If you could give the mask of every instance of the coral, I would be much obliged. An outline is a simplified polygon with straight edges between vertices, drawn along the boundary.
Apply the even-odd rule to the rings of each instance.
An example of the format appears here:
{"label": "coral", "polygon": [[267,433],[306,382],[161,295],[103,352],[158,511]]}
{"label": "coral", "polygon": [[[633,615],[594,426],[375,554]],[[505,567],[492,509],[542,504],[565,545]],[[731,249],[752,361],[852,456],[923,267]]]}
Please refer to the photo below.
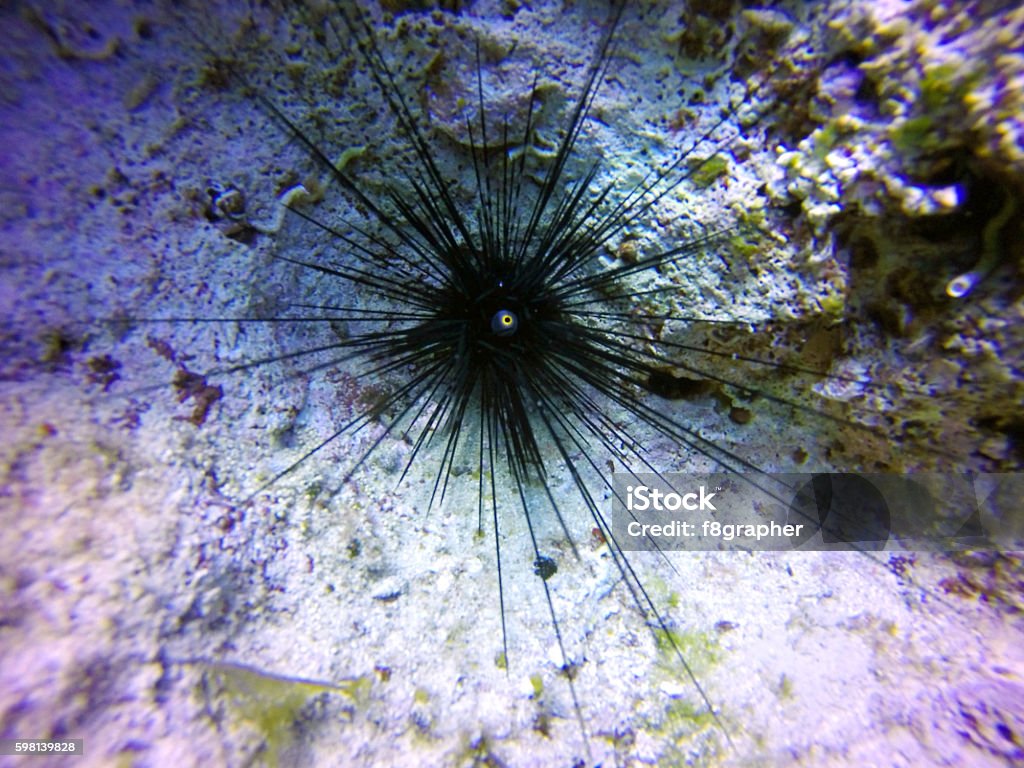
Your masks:
{"label": "coral", "polygon": [[784,174],[774,190],[780,198],[799,199],[812,225],[820,232],[841,210],[855,210],[870,217],[898,211],[911,218],[952,213],[964,203],[964,185],[955,179],[966,174],[957,167],[969,159],[976,175],[987,177],[997,174],[1019,188],[1024,178],[1024,56],[1012,52],[1011,43],[1024,35],[1024,11],[1018,8],[995,13],[977,23],[964,3],[890,2],[869,5],[843,1],[828,26],[832,36],[828,44],[839,53],[817,78],[806,125],[790,126],[794,147],[781,150],[778,163]]}
{"label": "coral", "polygon": [[947,593],[957,595],[965,599],[976,599],[993,605],[1011,614],[1024,614],[1024,558],[1020,553],[1008,552],[961,552],[950,556],[959,568],[956,576],[945,579],[940,585]]}
{"label": "coral", "polygon": [[[806,106],[778,120],[783,139],[768,192],[777,205],[795,206],[817,239],[835,235],[849,280],[845,299],[835,296],[833,310],[863,308],[875,324],[853,330],[871,345],[891,350],[889,363],[862,360],[867,376],[958,400],[935,400],[934,408],[896,414],[895,428],[931,429],[950,407],[971,408],[984,426],[986,411],[1013,409],[1023,396],[1012,352],[1021,342],[1017,285],[1021,269],[1019,216],[1024,196],[1024,58],[1013,51],[1012,42],[1024,35],[1024,11],[998,4],[981,16],[973,5],[922,0],[863,3],[841,0],[827,25],[825,46],[832,54],[822,69],[795,53],[791,73],[780,77],[775,89],[780,98],[798,95]],[[945,359],[924,370],[915,366],[929,349]],[[994,457],[994,466],[1013,467],[1011,446]],[[876,392],[870,405],[877,413],[892,410]],[[934,436],[934,442],[963,438]]]}

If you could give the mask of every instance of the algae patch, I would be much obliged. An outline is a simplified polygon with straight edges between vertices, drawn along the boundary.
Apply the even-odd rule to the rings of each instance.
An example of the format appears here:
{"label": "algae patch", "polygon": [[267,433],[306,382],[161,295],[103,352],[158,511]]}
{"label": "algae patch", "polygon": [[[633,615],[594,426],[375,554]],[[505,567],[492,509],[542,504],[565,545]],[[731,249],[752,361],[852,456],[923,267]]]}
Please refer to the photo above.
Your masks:
{"label": "algae patch", "polygon": [[726,157],[721,154],[716,154],[704,160],[700,161],[692,171],[691,180],[698,188],[703,189],[707,188],[719,178],[728,173],[729,169],[729,163]]}
{"label": "algae patch", "polygon": [[202,689],[210,716],[251,732],[258,741],[254,755],[255,762],[272,767],[279,765],[281,754],[294,744],[303,727],[322,717],[331,697],[340,697],[355,705],[365,700],[371,685],[369,678],[359,677],[335,683],[294,678],[272,674],[258,669],[229,663],[203,664]]}
{"label": "algae patch", "polygon": [[686,633],[671,629],[655,629],[656,646],[662,666],[675,672],[678,665],[678,654],[682,655],[693,672],[698,673],[711,667],[721,659],[716,636],[703,632],[694,632]]}
{"label": "algae patch", "polygon": [[661,686],[670,697],[659,719],[648,725],[658,739],[673,746],[664,757],[666,765],[715,765],[720,755],[723,744],[719,741],[716,726],[723,714],[713,712],[699,700],[689,695],[681,695],[670,690],[692,676],[702,680],[707,678],[709,670],[721,660],[718,633],[697,631],[685,632],[674,629],[656,629],[655,634],[659,670],[668,678]]}

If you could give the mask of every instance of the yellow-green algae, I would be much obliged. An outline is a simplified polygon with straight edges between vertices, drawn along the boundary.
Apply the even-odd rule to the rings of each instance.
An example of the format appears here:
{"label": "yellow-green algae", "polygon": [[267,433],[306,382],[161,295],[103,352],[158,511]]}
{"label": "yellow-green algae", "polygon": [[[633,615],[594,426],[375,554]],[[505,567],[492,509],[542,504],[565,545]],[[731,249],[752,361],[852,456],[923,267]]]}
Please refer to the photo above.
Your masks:
{"label": "yellow-green algae", "polygon": [[704,160],[697,164],[690,177],[691,181],[699,188],[704,189],[708,187],[719,178],[727,173],[729,169],[729,161],[723,154],[716,154]]}
{"label": "yellow-green algae", "polygon": [[229,719],[254,730],[263,742],[256,757],[264,765],[274,768],[279,764],[281,752],[293,743],[296,726],[301,722],[303,711],[319,697],[327,695],[339,695],[358,703],[366,699],[371,685],[370,678],[361,677],[335,682],[306,680],[273,674],[259,669],[231,663],[204,663],[204,687],[211,705],[215,702],[223,705]]}
{"label": "yellow-green algae", "polygon": [[[649,730],[662,742],[672,746],[661,758],[660,765],[717,765],[722,744],[718,740],[715,716],[702,701],[687,693],[686,697],[668,699],[659,721],[648,723]],[[654,633],[658,656],[658,667],[662,674],[674,681],[688,680],[689,674],[679,660],[680,653],[690,670],[698,679],[706,679],[710,669],[721,660],[717,634],[701,631],[685,632],[675,629],[656,629]],[[694,755],[699,745],[699,757]]]}

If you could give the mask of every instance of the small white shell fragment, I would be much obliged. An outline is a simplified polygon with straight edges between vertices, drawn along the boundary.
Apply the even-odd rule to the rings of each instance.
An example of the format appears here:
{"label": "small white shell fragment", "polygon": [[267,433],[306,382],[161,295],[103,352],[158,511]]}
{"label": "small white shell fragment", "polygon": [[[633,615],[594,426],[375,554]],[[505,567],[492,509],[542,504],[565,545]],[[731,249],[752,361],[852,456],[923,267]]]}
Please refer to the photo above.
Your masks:
{"label": "small white shell fragment", "polygon": [[941,207],[952,210],[958,208],[961,202],[961,190],[957,184],[936,190],[932,194],[932,199]]}

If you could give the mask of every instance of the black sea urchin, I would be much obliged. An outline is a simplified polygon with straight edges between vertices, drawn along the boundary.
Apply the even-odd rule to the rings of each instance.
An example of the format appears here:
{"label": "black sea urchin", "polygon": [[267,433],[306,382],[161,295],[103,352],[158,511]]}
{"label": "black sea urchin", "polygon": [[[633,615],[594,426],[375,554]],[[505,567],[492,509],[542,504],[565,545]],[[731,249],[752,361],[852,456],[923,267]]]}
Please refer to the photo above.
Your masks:
{"label": "black sea urchin", "polygon": [[[658,373],[660,357],[637,346],[644,338],[609,326],[613,322],[650,320],[619,308],[622,303],[646,293],[623,287],[625,278],[693,256],[707,241],[707,237],[614,266],[601,264],[612,243],[661,197],[689,176],[683,172],[665,180],[689,155],[685,152],[668,168],[622,190],[614,183],[595,185],[600,163],[593,162],[580,179],[568,183],[564,174],[600,83],[611,64],[610,46],[624,8],[615,3],[564,132],[535,190],[526,176],[527,152],[535,130],[533,109],[539,94],[535,76],[521,136],[511,136],[507,118],[499,125],[497,145],[489,141],[480,50],[476,46],[477,126],[465,119],[477,195],[475,211],[466,212],[453,193],[362,12],[340,4],[329,29],[343,45],[354,42],[412,149],[413,163],[403,180],[412,195],[386,184],[381,202],[372,199],[354,178],[334,164],[314,140],[270,100],[254,92],[254,97],[305,147],[335,182],[367,208],[380,232],[321,221],[297,207],[293,212],[331,236],[342,253],[316,261],[288,255],[277,258],[334,279],[332,294],[345,298],[355,285],[378,297],[380,309],[296,303],[292,307],[360,326],[345,339],[327,345],[364,365],[364,376],[400,371],[406,379],[264,484],[264,490],[337,439],[387,415],[386,425],[347,470],[346,480],[362,466],[386,437],[404,432],[412,436],[402,478],[422,454],[432,449],[436,466],[430,503],[443,499],[458,458],[469,449],[476,457],[478,513],[493,521],[504,665],[508,660],[498,489],[510,480],[516,506],[524,516],[561,658],[571,688],[570,664],[546,582],[556,571],[555,561],[543,553],[532,522],[540,513],[556,516],[571,548],[576,548],[547,475],[555,462],[568,471],[591,515],[595,534],[611,545],[609,551],[642,612],[648,613],[711,711],[711,707],[673,637],[623,553],[584,473],[600,472],[592,456],[595,446],[629,466],[651,469],[626,430],[607,415],[609,405],[711,456],[714,446],[643,402],[639,390]],[[294,322],[323,322],[324,316],[296,316]],[[583,727],[582,714],[574,692],[574,708]],[[511,158],[510,146],[525,148]]]}

